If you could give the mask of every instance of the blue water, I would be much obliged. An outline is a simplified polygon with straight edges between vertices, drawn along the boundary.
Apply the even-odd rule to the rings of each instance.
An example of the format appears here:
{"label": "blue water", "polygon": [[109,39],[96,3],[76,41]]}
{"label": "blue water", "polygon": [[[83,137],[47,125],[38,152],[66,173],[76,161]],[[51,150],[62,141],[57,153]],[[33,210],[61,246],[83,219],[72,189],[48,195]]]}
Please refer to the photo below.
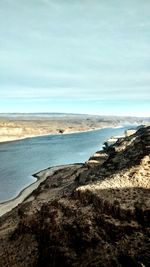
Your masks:
{"label": "blue water", "polygon": [[67,135],[52,135],[48,136],[31,138],[7,143],[1,143],[0,146],[0,203],[11,199],[17,196],[21,190],[36,180],[32,175],[37,172],[48,167],[53,166],[65,164],[85,162],[92,154],[98,150],[100,150],[105,140],[114,135],[119,135],[123,133],[125,129],[129,128],[128,126],[121,128],[108,128],[89,132],[69,134]]}

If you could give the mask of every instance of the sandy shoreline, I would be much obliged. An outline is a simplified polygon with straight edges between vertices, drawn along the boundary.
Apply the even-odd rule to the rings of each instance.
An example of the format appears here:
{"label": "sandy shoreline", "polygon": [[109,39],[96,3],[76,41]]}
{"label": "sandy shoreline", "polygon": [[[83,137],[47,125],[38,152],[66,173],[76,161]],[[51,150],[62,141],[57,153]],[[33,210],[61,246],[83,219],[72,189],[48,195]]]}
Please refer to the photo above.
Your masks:
{"label": "sandy shoreline", "polygon": [[66,135],[78,133],[82,133],[94,131],[99,130],[106,128],[119,128],[123,127],[122,125],[118,126],[115,126],[111,125],[106,127],[101,127],[90,129],[84,130],[68,131],[67,130],[63,133],[56,133],[58,132],[54,133],[42,134],[29,135],[21,137],[8,138],[4,138],[2,139],[1,137],[0,142],[1,143],[5,143],[18,141],[32,138],[41,137],[55,135]]}
{"label": "sandy shoreline", "polygon": [[45,118],[44,116],[39,118],[39,117],[35,115],[31,117],[27,115],[19,117],[12,117],[9,114],[8,117],[0,117],[0,143],[4,142],[8,142],[30,138],[44,136],[62,134],[71,134],[81,132],[91,131],[109,127],[115,127],[123,124],[127,120],[124,118],[102,117],[98,116],[86,115],[77,115],[75,116],[71,115],[67,115],[63,117],[58,116],[56,117],[51,117]]}
{"label": "sandy shoreline", "polygon": [[63,117],[59,115],[55,116],[51,116],[45,117],[42,113],[40,117],[35,114],[28,116],[31,114],[13,116],[10,114],[4,116],[0,115],[0,143],[6,142],[10,142],[24,139],[29,138],[61,134],[71,134],[75,133],[82,132],[97,130],[104,128],[113,127],[117,127],[126,123],[132,124],[136,122],[138,124],[143,124],[149,121],[145,118],[125,117],[106,116],[86,115],[67,115],[63,116]]}
{"label": "sandy shoreline", "polygon": [[111,128],[120,128],[124,126],[120,124],[116,125],[110,124],[110,125],[98,127],[95,127],[91,129],[79,130],[81,129],[72,131],[70,129],[66,129],[63,133],[53,132],[52,132],[45,134],[40,134],[28,135],[20,137],[16,136],[17,137],[3,137],[3,139],[0,135],[0,144],[3,143],[13,142],[23,140],[32,138],[48,136],[55,135],[66,135],[70,134],[83,133],[97,131],[102,129]]}
{"label": "sandy shoreline", "polygon": [[17,196],[13,199],[0,204],[0,216],[1,216],[12,210],[14,208],[19,204],[23,202],[35,189],[37,189],[40,184],[49,176],[54,174],[56,170],[67,168],[68,166],[72,166],[76,164],[70,164],[68,165],[64,165],[52,167],[48,168],[37,173],[33,175],[33,176],[37,178],[37,181],[36,181],[27,187],[22,190],[19,194],[18,196]]}

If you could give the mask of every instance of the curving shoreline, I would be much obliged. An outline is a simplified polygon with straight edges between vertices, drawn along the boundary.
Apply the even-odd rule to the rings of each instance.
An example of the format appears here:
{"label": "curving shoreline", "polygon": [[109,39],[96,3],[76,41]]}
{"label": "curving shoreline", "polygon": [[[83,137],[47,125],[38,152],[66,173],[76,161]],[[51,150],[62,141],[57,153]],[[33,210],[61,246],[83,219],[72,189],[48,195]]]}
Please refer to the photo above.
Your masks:
{"label": "curving shoreline", "polygon": [[43,170],[35,174],[32,175],[38,179],[33,183],[22,190],[14,199],[1,203],[0,204],[0,217],[5,214],[12,210],[13,209],[18,205],[24,201],[27,197],[29,197],[32,192],[36,189],[37,189],[40,184],[45,181],[47,177],[54,174],[56,170],[63,169],[76,165],[77,164],[70,164],[66,165],[63,165],[51,167]]}

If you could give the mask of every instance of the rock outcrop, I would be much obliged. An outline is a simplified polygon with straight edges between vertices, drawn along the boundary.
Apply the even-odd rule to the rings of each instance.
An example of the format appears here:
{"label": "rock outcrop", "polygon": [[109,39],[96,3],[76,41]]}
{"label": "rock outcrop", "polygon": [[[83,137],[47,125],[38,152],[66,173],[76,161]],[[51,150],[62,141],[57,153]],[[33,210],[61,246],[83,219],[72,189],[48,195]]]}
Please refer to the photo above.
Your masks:
{"label": "rock outcrop", "polygon": [[89,161],[82,165],[77,165],[60,170],[55,172],[53,176],[48,177],[23,203],[9,213],[0,218],[0,266],[12,267],[41,266],[39,267],[58,266],[72,266],[77,267],[81,266],[92,267],[102,266],[103,267],[122,266],[127,267],[131,266],[138,267],[150,266],[150,127],[142,127],[134,134],[120,139],[114,144],[97,153]]}

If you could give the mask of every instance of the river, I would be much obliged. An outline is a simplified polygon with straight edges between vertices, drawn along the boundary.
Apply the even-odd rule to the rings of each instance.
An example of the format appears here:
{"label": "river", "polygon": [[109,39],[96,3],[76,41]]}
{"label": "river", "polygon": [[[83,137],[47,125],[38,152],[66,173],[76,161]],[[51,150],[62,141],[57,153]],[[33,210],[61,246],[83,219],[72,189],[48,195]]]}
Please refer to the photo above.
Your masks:
{"label": "river", "polygon": [[31,138],[10,142],[0,144],[0,203],[1,203],[14,198],[20,193],[20,191],[32,183],[37,180],[31,175],[37,172],[48,167],[73,163],[80,163],[84,162],[96,151],[101,149],[104,142],[110,137],[116,135],[121,135],[129,126],[118,128],[106,128],[104,129],[86,132],[69,134],[63,135],[53,135],[38,137]]}

